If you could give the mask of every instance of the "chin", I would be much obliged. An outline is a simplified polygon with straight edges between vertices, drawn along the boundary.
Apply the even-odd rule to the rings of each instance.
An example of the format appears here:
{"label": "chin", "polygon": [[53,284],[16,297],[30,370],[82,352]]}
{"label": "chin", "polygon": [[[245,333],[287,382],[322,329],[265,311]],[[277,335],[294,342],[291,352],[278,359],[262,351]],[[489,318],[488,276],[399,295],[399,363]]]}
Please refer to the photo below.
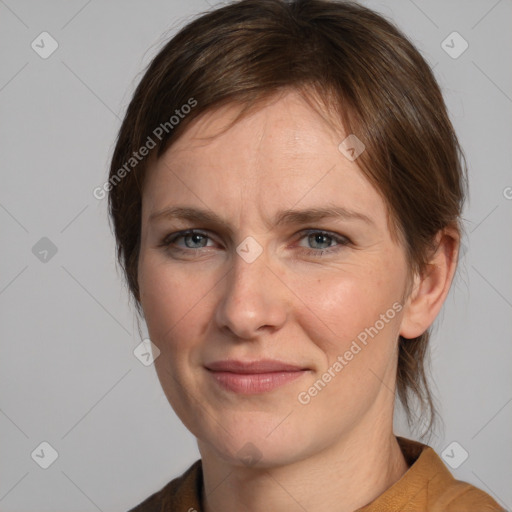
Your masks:
{"label": "chin", "polygon": [[297,445],[278,443],[256,439],[252,441],[248,439],[243,439],[234,447],[231,443],[227,446],[223,444],[214,446],[218,454],[226,462],[234,466],[241,467],[264,469],[288,465],[301,459],[301,454],[297,449]]}
{"label": "chin", "polygon": [[218,426],[214,431],[202,429],[202,435],[198,438],[204,440],[209,450],[215,451],[216,455],[223,459],[226,463],[241,467],[250,467],[262,469],[286,465],[296,462],[312,454],[315,450],[310,440],[315,438],[314,434],[304,432],[304,428],[298,428],[289,417],[279,424],[287,414],[283,414],[278,420],[274,414],[271,422],[272,426],[269,426],[269,419],[263,417],[259,420],[252,414],[246,414],[237,421],[233,420],[224,423],[226,430]]}

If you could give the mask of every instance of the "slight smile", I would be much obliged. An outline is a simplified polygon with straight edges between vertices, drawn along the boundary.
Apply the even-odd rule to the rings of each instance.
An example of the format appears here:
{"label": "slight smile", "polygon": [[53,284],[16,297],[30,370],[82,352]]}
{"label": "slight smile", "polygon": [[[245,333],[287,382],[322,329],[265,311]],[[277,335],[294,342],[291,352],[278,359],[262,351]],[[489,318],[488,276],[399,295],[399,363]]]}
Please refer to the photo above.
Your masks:
{"label": "slight smile", "polygon": [[207,364],[205,367],[212,375],[217,383],[221,385],[223,388],[236,393],[245,394],[257,394],[271,391],[308,373],[310,369],[297,364],[287,363],[275,360],[260,360],[245,362],[234,360],[224,360]]}

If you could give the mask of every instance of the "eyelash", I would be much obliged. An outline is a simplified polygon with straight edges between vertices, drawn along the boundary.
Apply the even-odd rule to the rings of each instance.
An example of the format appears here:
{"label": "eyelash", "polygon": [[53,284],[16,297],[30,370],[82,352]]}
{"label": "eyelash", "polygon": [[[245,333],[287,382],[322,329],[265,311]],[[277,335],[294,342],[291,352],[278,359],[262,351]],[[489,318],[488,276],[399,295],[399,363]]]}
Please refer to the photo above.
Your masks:
{"label": "eyelash", "polygon": [[[351,242],[347,237],[326,231],[317,229],[301,230],[302,235],[299,240],[314,234],[325,235],[335,241],[338,245],[324,249],[314,249],[300,248],[300,251],[308,256],[321,257],[325,254],[331,254],[339,251],[341,247],[349,245]],[[168,248],[179,239],[190,235],[197,234],[205,237],[211,240],[211,237],[205,232],[193,229],[191,229],[167,235],[162,241],[160,246]],[[179,253],[186,253],[193,256],[204,248],[192,248],[184,249],[176,247],[172,249]]]}

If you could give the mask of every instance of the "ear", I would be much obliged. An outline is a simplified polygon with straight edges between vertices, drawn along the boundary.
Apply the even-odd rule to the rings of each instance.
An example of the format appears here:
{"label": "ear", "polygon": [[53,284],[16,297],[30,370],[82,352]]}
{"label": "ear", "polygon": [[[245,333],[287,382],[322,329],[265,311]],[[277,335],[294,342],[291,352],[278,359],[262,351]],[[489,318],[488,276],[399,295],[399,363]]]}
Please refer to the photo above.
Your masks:
{"label": "ear", "polygon": [[435,249],[424,272],[420,275],[415,275],[411,293],[406,301],[399,334],[406,339],[416,338],[422,334],[431,326],[439,312],[448,294],[457,265],[460,237],[458,230],[451,228],[446,228],[437,233],[435,240]]}

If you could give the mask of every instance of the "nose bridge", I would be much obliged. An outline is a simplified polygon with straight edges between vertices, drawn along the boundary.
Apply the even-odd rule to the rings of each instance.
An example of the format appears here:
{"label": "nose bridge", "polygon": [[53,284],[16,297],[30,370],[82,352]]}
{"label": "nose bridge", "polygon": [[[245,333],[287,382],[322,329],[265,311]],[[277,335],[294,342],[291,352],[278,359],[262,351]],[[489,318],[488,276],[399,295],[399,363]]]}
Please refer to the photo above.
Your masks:
{"label": "nose bridge", "polygon": [[268,248],[266,251],[253,237],[247,237],[236,249],[236,253],[233,254],[233,266],[226,276],[223,291],[223,296],[217,305],[216,318],[219,328],[228,328],[239,338],[252,338],[261,334],[260,328],[265,327],[275,329],[283,323],[286,317],[286,307],[282,287],[277,284],[278,279],[269,268],[271,263]]}

